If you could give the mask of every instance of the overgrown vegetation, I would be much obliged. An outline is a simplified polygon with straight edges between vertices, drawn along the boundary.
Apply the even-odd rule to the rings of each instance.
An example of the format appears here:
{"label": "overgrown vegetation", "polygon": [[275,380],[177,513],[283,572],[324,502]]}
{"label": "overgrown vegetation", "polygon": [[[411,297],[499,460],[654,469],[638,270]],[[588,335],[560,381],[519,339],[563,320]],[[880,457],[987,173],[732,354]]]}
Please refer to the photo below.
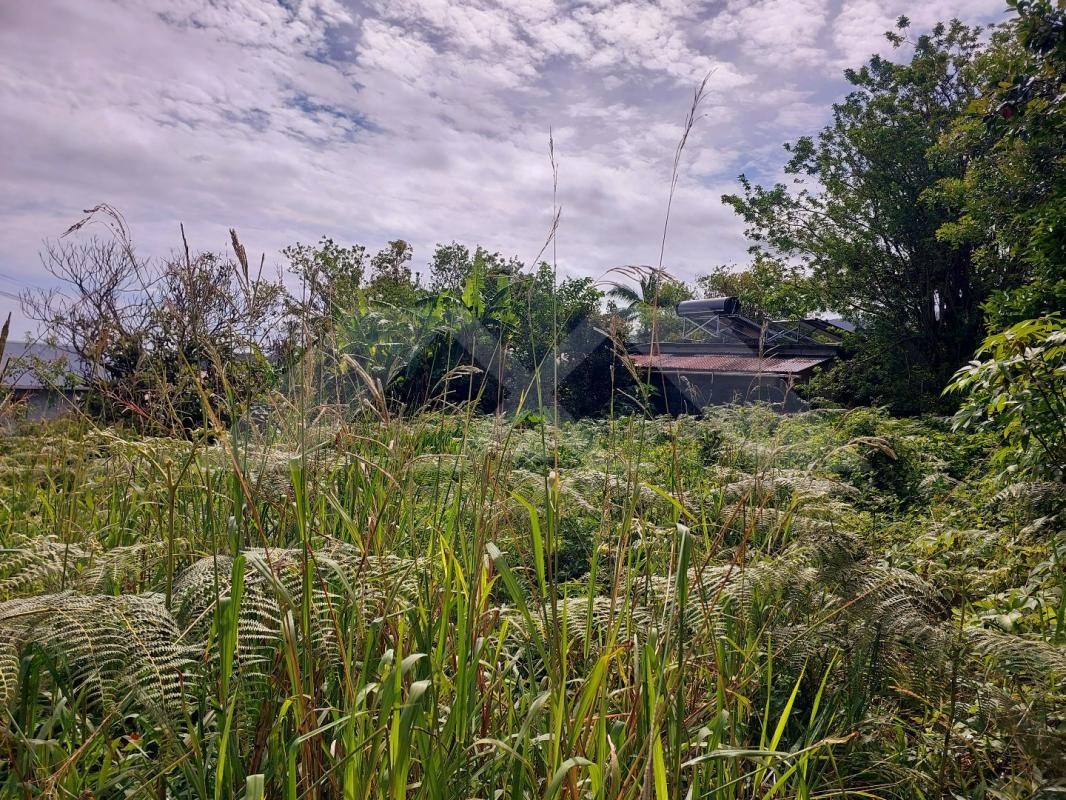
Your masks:
{"label": "overgrown vegetation", "polygon": [[[759,320],[832,306],[861,323],[848,358],[821,380],[819,390],[877,405],[781,415],[761,405],[707,409],[701,417],[655,417],[652,392],[623,354],[626,335],[670,336],[670,306],[695,292],[659,267],[614,270],[634,287],[563,278],[538,253],[533,266],[457,242],[438,246],[424,287],[407,241],[394,240],[376,254],[328,240],[285,250],[298,291],[254,269],[234,232],[229,255],[181,251],[159,264],[140,259],[118,212],[100,206],[74,228],[104,221],[110,238],[50,245],[45,262],[74,292],[26,299],[49,332],[84,359],[93,402],[66,419],[35,425],[9,420],[0,455],[0,796],[23,798],[676,798],[1039,798],[1066,792],[1066,484],[1066,338],[1061,320],[1064,12],[1047,2],[1018,2],[1016,19],[988,41],[956,22],[917,39],[909,64],[876,59],[848,76],[857,90],[835,108],[834,125],[794,146],[789,171],[815,179],[816,190],[743,186],[732,199],[760,246],[748,272],[715,269],[696,283],[702,294],[736,294]],[[673,184],[703,90],[697,89],[675,160]],[[960,402],[956,417],[897,415]]]}
{"label": "overgrown vegetation", "polygon": [[2,794],[14,797],[470,797],[701,797],[933,796],[1028,797],[1063,785],[1065,628],[1062,610],[1061,483],[998,483],[988,436],[952,433],[946,420],[894,420],[874,410],[813,412],[788,418],[757,406],[714,411],[703,418],[590,420],[555,429],[466,413],[294,423],[210,444],[166,439],[130,439],[74,424],[3,439],[1,682],[4,699]]}
{"label": "overgrown vegetation", "polygon": [[847,344],[851,354],[820,381],[819,391],[845,404],[886,404],[899,414],[954,410],[940,390],[988,332],[1063,309],[1066,249],[1062,218],[1066,180],[1066,93],[1066,11],[1048,0],[1010,2],[1017,14],[983,41],[981,31],[954,21],[912,38],[906,16],[888,36],[896,46],[913,48],[908,60],[874,59],[845,73],[853,90],[832,108],[832,122],[819,133],[788,144],[790,185],[757,186],[741,175],[741,193],[724,197],[746,221],[754,258],[748,281],[718,271],[707,278],[714,288],[731,286],[756,306],[792,313],[815,307],[834,311],[861,325]]}
{"label": "overgrown vegetation", "polygon": [[[184,429],[198,425],[201,397],[187,377],[199,370],[210,402],[221,412],[237,396],[250,406],[283,379],[274,368],[311,354],[319,372],[344,373],[345,358],[355,358],[396,407],[416,409],[443,396],[452,401],[476,397],[486,412],[515,407],[521,390],[503,380],[508,363],[535,374],[560,344],[556,361],[575,355],[582,365],[558,390],[572,415],[609,415],[616,392],[602,390],[626,372],[613,353],[629,337],[669,339],[683,330],[671,308],[689,297],[736,295],[746,314],[760,320],[832,312],[858,326],[845,340],[844,358],[815,381],[809,395],[845,405],[885,405],[897,414],[954,412],[960,396],[941,391],[985,338],[1016,324],[1060,312],[1066,295],[1066,243],[1064,239],[1066,12],[1048,0],[1018,0],[1012,19],[987,33],[955,21],[914,36],[904,16],[888,37],[906,56],[897,61],[877,56],[845,74],[853,90],[832,108],[832,124],[787,146],[792,185],[758,186],[741,175],[739,193],[722,198],[746,221],[753,259],[743,270],[714,264],[690,286],[670,276],[663,266],[615,267],[597,278],[559,278],[555,266],[542,260],[560,219],[555,216],[546,247],[529,262],[458,242],[439,244],[419,270],[411,244],[398,238],[372,255],[363,245],[341,245],[329,239],[284,249],[291,285],[254,267],[234,233],[231,255],[193,251],[184,236],[174,256],[154,263],[138,254],[120,216],[104,205],[73,227],[71,234],[103,221],[108,239],[62,239],[47,246],[44,263],[65,285],[65,293],[28,296],[25,310],[44,325],[43,334],[81,356],[102,411],[151,433],[163,433],[175,410]],[[671,186],[675,188],[687,135],[697,121],[706,80],[695,93],[674,164]],[[581,360],[606,339],[596,358]],[[341,377],[334,396],[344,398]]]}

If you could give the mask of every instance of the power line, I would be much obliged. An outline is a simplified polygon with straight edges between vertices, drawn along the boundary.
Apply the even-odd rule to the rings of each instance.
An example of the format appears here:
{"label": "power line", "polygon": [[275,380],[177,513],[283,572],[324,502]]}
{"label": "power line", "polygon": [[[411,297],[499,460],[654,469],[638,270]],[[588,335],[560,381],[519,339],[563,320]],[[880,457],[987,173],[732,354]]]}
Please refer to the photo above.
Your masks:
{"label": "power line", "polygon": [[17,278],[3,272],[0,272],[0,279],[3,279],[15,284],[29,288],[38,288],[33,284],[29,283],[25,278]]}

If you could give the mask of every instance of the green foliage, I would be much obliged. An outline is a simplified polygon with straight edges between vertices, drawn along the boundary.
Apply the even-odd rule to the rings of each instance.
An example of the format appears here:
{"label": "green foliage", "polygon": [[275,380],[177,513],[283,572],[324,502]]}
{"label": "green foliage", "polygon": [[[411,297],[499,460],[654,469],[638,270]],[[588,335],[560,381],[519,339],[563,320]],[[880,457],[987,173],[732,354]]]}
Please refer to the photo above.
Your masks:
{"label": "green foliage", "polygon": [[[664,269],[649,267],[627,267],[617,271],[627,280],[614,283],[607,293],[608,310],[624,319],[638,337],[659,340],[667,338],[681,326],[673,308],[679,303],[694,297],[691,288],[671,276]],[[636,287],[630,285],[630,281],[636,282]]]}
{"label": "green foliage", "polygon": [[939,160],[965,166],[960,178],[942,181],[932,192],[954,215],[937,231],[940,239],[974,247],[974,263],[994,292],[985,307],[989,332],[999,331],[1018,321],[1060,310],[1066,297],[1066,211],[1066,138],[1063,134],[1066,108],[1063,91],[1066,72],[1066,28],[1063,10],[1047,2],[1012,2],[1018,15],[996,33],[974,62],[984,90],[957,119],[934,151]]}
{"label": "green foliage", "polygon": [[390,242],[371,259],[371,278],[366,290],[369,297],[375,301],[395,307],[406,308],[412,307],[423,294],[414,282],[410,265],[413,255],[413,248],[408,242],[398,239]]}
{"label": "green foliage", "polygon": [[1010,480],[1044,478],[1062,481],[1066,472],[1066,324],[1061,317],[1050,316],[1021,322],[986,339],[978,353],[978,358],[959,370],[947,390],[966,394],[966,400],[956,416],[956,426],[960,428],[996,431],[1003,441],[997,456]]}
{"label": "green foliage", "polygon": [[[916,38],[911,60],[900,64],[876,56],[861,68],[844,73],[855,89],[833,108],[833,122],[816,137],[804,137],[787,147],[792,155],[785,172],[795,177],[798,191],[781,184],[766,189],[741,177],[742,194],[723,197],[744,218],[756,251],[802,262],[819,294],[819,304],[863,325],[863,334],[853,339],[859,364],[843,367],[828,385],[837,399],[856,403],[875,396],[900,411],[913,412],[941,407],[940,390],[956,367],[974,350],[980,330],[980,306],[991,288],[972,267],[972,245],[936,235],[951,215],[930,190],[964,174],[961,163],[932,157],[931,151],[977,94],[972,64],[979,47],[978,31],[956,22]],[[879,372],[861,367],[864,361],[887,357],[893,361]],[[929,379],[915,381],[915,373]]]}
{"label": "green foliage", "polygon": [[[2,797],[361,798],[652,798],[974,797],[1025,800],[1066,790],[1066,601],[1063,548],[1066,336],[1060,317],[1033,319],[987,339],[982,358],[957,373],[953,389],[969,393],[958,418],[896,417],[883,408],[825,409],[785,417],[761,405],[707,409],[702,417],[654,418],[619,413],[618,321],[659,337],[674,323],[668,309],[691,292],[658,270],[627,268],[604,316],[595,284],[454,243],[436,249],[427,292],[413,274],[411,245],[397,239],[365,264],[365,250],[326,241],[286,252],[308,292],[290,303],[295,338],[291,396],[274,395],[256,423],[229,428],[223,413],[208,414],[206,436],[166,439],[81,422],[22,429],[0,440],[0,789]],[[995,288],[1017,293],[1010,252],[991,246],[972,219],[1013,220],[991,205],[998,167],[1023,186],[1038,160],[1029,152],[1009,161],[972,126],[966,144],[993,159],[974,172],[949,142],[981,85],[977,33],[956,23],[917,40],[910,64],[874,60],[849,76],[855,86],[821,136],[796,143],[789,169],[820,188],[750,187],[734,203],[763,247],[749,273],[708,275],[705,292],[738,294],[760,316],[788,315],[831,305],[866,324],[848,344],[855,355],[823,378],[834,394],[888,403],[893,411],[926,409],[980,324],[979,303]],[[992,44],[1042,76],[1057,18],[1047,3],[1020,3],[1019,47],[998,35]],[[1054,262],[1057,219],[1051,206],[1014,226],[1022,272]],[[1039,81],[1015,83],[1019,142],[1052,135],[1054,107]],[[597,337],[589,321],[613,334],[557,388],[553,377]],[[237,285],[257,296],[243,250],[234,238]],[[579,413],[607,416],[554,425],[555,402]],[[1001,307],[1047,302],[1044,284],[1028,299],[1015,293]],[[482,415],[519,396],[527,400],[513,415]],[[114,357],[136,357],[136,342],[121,338]],[[523,368],[520,382],[503,377],[507,360]]]}
{"label": "green foliage", "polygon": [[[528,396],[526,409],[553,404],[554,395],[571,414],[601,414],[612,405],[615,390],[629,386],[629,374],[619,368],[613,341],[604,341],[593,325],[610,326],[598,310],[601,294],[589,278],[556,278],[554,269],[543,261],[535,270],[523,271],[519,262],[476,248],[472,258],[464,246],[438,246],[434,259],[434,284],[455,284],[430,294],[407,282],[398,304],[388,300],[380,282],[357,294],[355,305],[335,320],[330,338],[315,338],[306,352],[322,360],[324,391],[330,396],[351,397],[353,393],[365,394],[368,387],[381,395],[377,406],[416,408],[444,403],[472,403],[487,411],[517,406],[521,397]],[[556,367],[571,358],[577,359],[554,393]],[[392,248],[406,259],[407,250]]]}
{"label": "green foliage", "polygon": [[898,343],[899,330],[876,325],[845,334],[839,358],[827,367],[817,372],[808,383],[800,389],[811,400],[860,406],[885,406],[897,415],[916,415],[938,407],[954,407],[950,402],[935,403],[929,398],[942,389],[945,379],[911,349]]}
{"label": "green foliage", "polygon": [[705,298],[734,296],[739,299],[744,314],[758,321],[765,320],[802,318],[819,309],[819,301],[811,280],[800,268],[758,252],[746,269],[738,270],[721,266],[696,279],[696,286]]}
{"label": "green foliage", "polygon": [[365,248],[361,245],[343,246],[324,236],[315,247],[298,243],[285,248],[281,251],[289,263],[289,272],[299,280],[300,285],[295,296],[289,298],[289,312],[312,328],[317,335],[324,334],[333,322],[358,306],[363,279],[367,269]]}
{"label": "green foliage", "polygon": [[0,793],[31,798],[44,780],[69,795],[135,796],[147,785],[156,796],[240,797],[248,786],[269,796],[464,797],[492,784],[506,797],[590,796],[830,796],[864,792],[898,799],[943,793],[1021,798],[1063,785],[1058,709],[1066,692],[1059,550],[1061,484],[993,489],[986,436],[952,431],[943,419],[895,419],[881,409],[827,410],[787,417],[754,406],[711,410],[705,418],[586,420],[559,428],[528,416],[511,425],[472,413],[429,413],[394,420],[360,413],[323,425],[315,408],[303,418],[274,420],[280,439],[221,437],[218,443],[125,438],[115,432],[56,427],[0,441],[4,493],[0,514],[0,689],[7,760],[0,766]]}
{"label": "green foliage", "polygon": [[599,321],[599,305],[602,295],[590,278],[568,278],[558,279],[551,265],[542,261],[532,273],[522,275],[514,291],[514,304],[519,326],[515,336],[516,355],[525,367],[531,369],[557,344],[554,330],[562,331],[564,336],[579,324]]}
{"label": "green foliage", "polygon": [[514,257],[506,259],[498,252],[490,253],[479,245],[475,249],[473,257],[466,246],[454,241],[450,245],[438,244],[435,249],[430,264],[430,286],[433,291],[460,290],[464,286],[476,263],[480,264],[487,276],[513,275],[520,271],[523,265]]}

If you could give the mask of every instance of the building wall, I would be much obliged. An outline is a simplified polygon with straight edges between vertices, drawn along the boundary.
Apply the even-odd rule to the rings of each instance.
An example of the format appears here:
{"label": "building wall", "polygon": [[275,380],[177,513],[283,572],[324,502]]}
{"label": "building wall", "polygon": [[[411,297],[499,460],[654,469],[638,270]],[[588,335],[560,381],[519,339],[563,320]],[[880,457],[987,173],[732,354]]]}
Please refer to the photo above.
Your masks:
{"label": "building wall", "polygon": [[42,389],[15,389],[14,396],[20,405],[18,420],[39,421],[54,419],[71,412],[81,400],[77,392],[64,392]]}

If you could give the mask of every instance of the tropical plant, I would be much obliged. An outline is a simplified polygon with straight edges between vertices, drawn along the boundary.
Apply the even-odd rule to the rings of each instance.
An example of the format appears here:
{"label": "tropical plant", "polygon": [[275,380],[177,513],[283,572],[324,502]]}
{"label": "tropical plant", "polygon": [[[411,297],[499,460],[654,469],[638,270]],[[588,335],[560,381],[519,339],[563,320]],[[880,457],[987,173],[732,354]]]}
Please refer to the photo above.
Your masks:
{"label": "tropical plant", "polygon": [[966,397],[955,418],[957,428],[993,430],[1000,435],[1002,444],[996,456],[1004,468],[1004,475],[1012,480],[1042,478],[1063,481],[1066,475],[1066,324],[1061,317],[1049,316],[1020,322],[1001,332],[986,338],[975,359],[960,369],[946,391],[957,392]]}
{"label": "tropical plant", "polygon": [[634,331],[639,336],[661,338],[670,334],[678,325],[674,307],[682,301],[693,298],[692,290],[661,267],[627,266],[613,270],[618,276],[607,292],[608,310],[619,315]]}
{"label": "tropical plant", "polygon": [[[0,692],[5,698],[0,794],[29,798],[44,785],[61,794],[238,797],[262,787],[263,796],[457,797],[498,785],[502,797],[785,796],[1027,796],[1064,785],[1058,710],[1064,694],[1066,620],[1060,620],[1053,511],[1033,492],[988,490],[987,436],[955,432],[936,420],[899,420],[875,410],[821,411],[787,418],[756,406],[713,411],[702,418],[585,420],[560,427],[447,411],[397,417],[352,412],[325,425],[317,409],[288,409],[297,427],[279,439],[220,434],[216,442],[128,439],[107,431],[47,428],[0,441],[4,493],[0,514]],[[291,430],[282,418],[267,430]]]}

